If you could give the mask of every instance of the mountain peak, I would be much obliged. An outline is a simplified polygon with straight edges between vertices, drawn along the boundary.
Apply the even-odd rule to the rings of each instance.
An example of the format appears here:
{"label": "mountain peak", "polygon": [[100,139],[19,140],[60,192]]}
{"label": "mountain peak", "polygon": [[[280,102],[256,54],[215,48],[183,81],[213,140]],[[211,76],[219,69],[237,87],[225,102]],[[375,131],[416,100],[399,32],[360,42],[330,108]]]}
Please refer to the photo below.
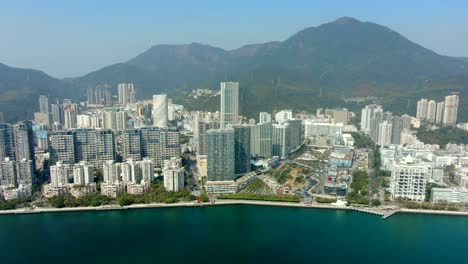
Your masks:
{"label": "mountain peak", "polygon": [[354,18],[350,17],[343,16],[345,17],[341,17],[332,22],[332,23],[337,24],[347,24],[356,23],[360,23],[362,22]]}

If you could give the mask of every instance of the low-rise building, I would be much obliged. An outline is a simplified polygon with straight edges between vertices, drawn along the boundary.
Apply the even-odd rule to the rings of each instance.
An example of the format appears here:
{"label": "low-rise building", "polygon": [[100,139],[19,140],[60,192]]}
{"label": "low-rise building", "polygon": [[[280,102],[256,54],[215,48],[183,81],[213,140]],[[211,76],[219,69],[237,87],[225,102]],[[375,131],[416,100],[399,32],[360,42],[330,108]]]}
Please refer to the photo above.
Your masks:
{"label": "low-rise building", "polygon": [[431,193],[431,201],[435,203],[445,203],[464,204],[468,204],[468,189],[461,188],[457,189],[447,188],[432,188]]}

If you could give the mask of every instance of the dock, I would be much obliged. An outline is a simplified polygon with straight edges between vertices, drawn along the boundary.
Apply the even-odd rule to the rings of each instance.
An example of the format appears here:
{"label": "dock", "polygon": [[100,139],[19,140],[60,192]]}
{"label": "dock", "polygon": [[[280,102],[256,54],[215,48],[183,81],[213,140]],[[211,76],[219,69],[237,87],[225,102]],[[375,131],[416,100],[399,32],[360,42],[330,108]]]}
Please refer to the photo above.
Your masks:
{"label": "dock", "polygon": [[393,210],[385,213],[385,214],[381,217],[385,220],[389,218],[395,214],[401,211],[398,209],[394,210]]}

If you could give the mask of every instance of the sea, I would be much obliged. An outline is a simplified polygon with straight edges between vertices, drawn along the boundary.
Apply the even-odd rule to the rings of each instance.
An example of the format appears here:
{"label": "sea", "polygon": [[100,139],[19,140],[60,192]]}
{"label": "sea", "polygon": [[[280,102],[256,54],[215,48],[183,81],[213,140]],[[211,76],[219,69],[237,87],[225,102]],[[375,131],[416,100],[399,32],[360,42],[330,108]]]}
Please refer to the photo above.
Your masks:
{"label": "sea", "polygon": [[351,211],[247,205],[224,205],[200,207],[143,209],[112,211],[52,213],[21,215],[0,215],[0,264],[19,263],[109,263],[113,264],[158,263],[285,263],[377,263],[381,264],[416,263],[468,263],[468,217],[409,214],[398,213],[386,220],[378,216]]}

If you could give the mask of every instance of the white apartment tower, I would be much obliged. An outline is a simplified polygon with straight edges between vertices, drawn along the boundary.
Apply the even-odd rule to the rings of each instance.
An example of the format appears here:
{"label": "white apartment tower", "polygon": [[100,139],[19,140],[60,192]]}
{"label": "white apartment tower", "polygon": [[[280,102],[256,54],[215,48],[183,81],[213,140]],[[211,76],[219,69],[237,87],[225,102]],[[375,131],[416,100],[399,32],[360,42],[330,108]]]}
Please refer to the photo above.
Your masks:
{"label": "white apartment tower", "polygon": [[361,129],[364,133],[369,134],[371,125],[371,120],[375,117],[376,113],[382,113],[383,109],[381,105],[371,104],[373,105],[368,105],[364,108],[362,109],[361,118]]}
{"label": "white apartment tower", "polygon": [[383,121],[383,122],[379,124],[379,129],[378,140],[377,144],[381,146],[387,146],[391,144],[392,132],[392,123],[387,121]]}
{"label": "white apartment tower", "polygon": [[136,93],[135,89],[134,84],[130,83],[122,83],[118,84],[118,91],[119,103],[120,105],[124,105],[137,102],[136,101]]}
{"label": "white apartment tower", "polygon": [[428,100],[423,98],[424,99],[420,99],[417,103],[417,108],[416,117],[422,120],[422,119],[426,119],[427,115]]}
{"label": "white apartment tower", "polygon": [[436,118],[435,122],[439,124],[441,124],[443,120],[444,114],[445,102],[438,102],[436,108]]}
{"label": "white apartment tower", "polygon": [[459,97],[458,95],[451,95],[445,97],[445,102],[444,117],[443,121],[444,125],[454,125],[456,124],[458,111]]}
{"label": "white apartment tower", "polygon": [[156,127],[167,127],[168,125],[168,101],[167,94],[161,94],[157,95],[153,95],[153,125]]}
{"label": "white apartment tower", "polygon": [[436,120],[436,107],[437,105],[435,101],[433,100],[429,100],[427,104],[427,111],[426,116],[427,120],[431,122],[435,122]]}
{"label": "white apartment tower", "polygon": [[162,168],[164,179],[164,186],[167,191],[171,191],[176,192],[183,190],[184,186],[184,170],[181,166],[181,159],[179,158],[172,158],[169,160],[165,160],[163,170]]}

